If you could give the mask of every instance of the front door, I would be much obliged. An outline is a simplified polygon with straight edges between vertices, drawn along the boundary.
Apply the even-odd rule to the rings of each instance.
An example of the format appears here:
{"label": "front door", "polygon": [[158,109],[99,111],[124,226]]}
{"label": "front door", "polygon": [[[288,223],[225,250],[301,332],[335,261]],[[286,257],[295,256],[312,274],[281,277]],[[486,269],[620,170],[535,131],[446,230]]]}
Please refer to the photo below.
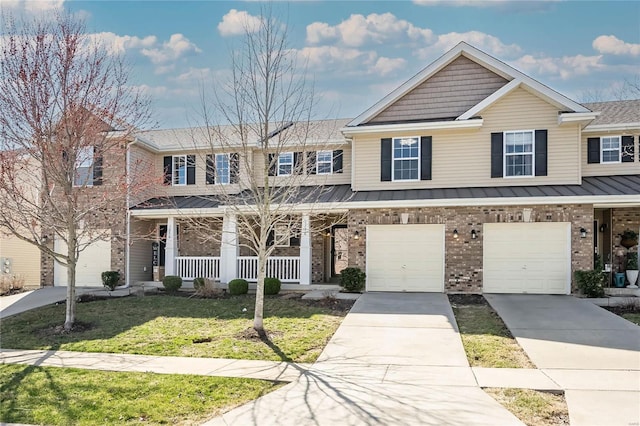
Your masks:
{"label": "front door", "polygon": [[349,234],[346,225],[334,225],[332,228],[331,250],[332,260],[332,276],[338,276],[348,265],[348,246]]}

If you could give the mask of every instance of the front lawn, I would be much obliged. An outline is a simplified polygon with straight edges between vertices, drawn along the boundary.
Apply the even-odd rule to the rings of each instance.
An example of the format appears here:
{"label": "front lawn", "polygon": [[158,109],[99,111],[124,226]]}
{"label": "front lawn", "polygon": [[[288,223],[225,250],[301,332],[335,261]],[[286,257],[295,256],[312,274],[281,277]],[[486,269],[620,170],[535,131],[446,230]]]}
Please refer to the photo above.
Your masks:
{"label": "front lawn", "polygon": [[524,352],[517,343],[499,316],[493,310],[482,296],[466,295],[451,295],[450,299],[468,360],[472,367],[505,368],[535,368]]}
{"label": "front lawn", "polygon": [[274,382],[246,379],[180,375],[165,375],[149,373],[107,372],[69,368],[41,367],[18,365],[1,365],[0,370],[0,422],[57,425],[138,424],[198,424],[282,386]]}
{"label": "front lawn", "polygon": [[50,349],[89,352],[102,352],[153,355],[272,360],[277,361],[314,362],[346,314],[346,310],[322,303],[311,305],[297,298],[269,297],[265,299],[264,325],[269,337],[268,341],[261,340],[251,332],[254,303],[254,295],[238,296],[221,299],[193,299],[175,296],[158,295],[154,296],[117,298],[77,304],[77,319],[85,331],[75,331],[67,335],[55,328],[64,322],[64,304],[44,307],[5,319],[1,322],[2,347],[16,349]]}
{"label": "front lawn", "polygon": [[569,414],[564,395],[526,389],[516,389],[486,388],[484,390],[528,426],[538,426],[569,425]]}

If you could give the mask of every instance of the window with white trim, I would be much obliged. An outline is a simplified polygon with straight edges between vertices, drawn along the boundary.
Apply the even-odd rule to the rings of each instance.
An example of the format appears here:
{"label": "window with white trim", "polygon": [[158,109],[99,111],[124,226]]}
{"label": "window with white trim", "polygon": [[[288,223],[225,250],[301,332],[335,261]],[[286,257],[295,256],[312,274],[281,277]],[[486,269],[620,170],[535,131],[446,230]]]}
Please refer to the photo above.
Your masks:
{"label": "window with white trim", "polygon": [[420,137],[404,137],[402,138],[393,138],[392,163],[392,176],[394,181],[409,180],[418,180],[420,175],[419,167],[420,167]]}
{"label": "window with white trim", "polygon": [[294,156],[293,152],[280,153],[278,157],[277,174],[279,176],[287,176],[293,174],[294,160]]}
{"label": "window with white trim", "polygon": [[173,157],[173,161],[172,182],[174,186],[186,185],[187,181],[187,155],[178,155]]}
{"label": "window with white trim", "polygon": [[534,176],[534,130],[529,131],[516,131],[504,132],[504,177],[529,177]]}
{"label": "window with white trim", "polygon": [[316,174],[331,174],[333,171],[333,151],[318,151],[316,154]]}
{"label": "window with white trim", "polygon": [[600,142],[601,150],[601,163],[621,163],[621,140],[620,136],[612,136],[610,137],[601,137],[601,144]]}
{"label": "window with white trim", "polygon": [[86,146],[78,149],[75,164],[74,186],[78,187],[83,186],[93,186],[94,166],[94,146]]}
{"label": "window with white trim", "polygon": [[274,241],[276,247],[290,247],[290,235],[289,228],[285,225],[279,225],[274,228]]}
{"label": "window with white trim", "polygon": [[229,154],[215,154],[215,172],[216,176],[215,182],[219,184],[230,184],[230,167]]}

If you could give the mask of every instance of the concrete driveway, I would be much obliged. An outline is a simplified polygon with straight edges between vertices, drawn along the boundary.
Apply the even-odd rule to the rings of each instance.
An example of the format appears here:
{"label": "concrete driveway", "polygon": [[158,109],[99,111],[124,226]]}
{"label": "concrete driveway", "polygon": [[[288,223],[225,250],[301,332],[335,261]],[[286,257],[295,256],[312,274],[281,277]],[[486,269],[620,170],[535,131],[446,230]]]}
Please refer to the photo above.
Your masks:
{"label": "concrete driveway", "polygon": [[367,293],[361,296],[343,322],[315,364],[295,382],[211,421],[210,425],[393,425],[522,425],[520,421],[480,389],[467,362],[452,311],[446,294]]}
{"label": "concrete driveway", "polygon": [[[37,308],[59,302],[64,302],[66,299],[66,287],[44,287],[38,289],[9,296],[4,296],[0,297],[0,318],[4,318]],[[81,287],[76,287],[76,294],[78,295],[89,292],[97,292],[102,290],[102,288]]]}
{"label": "concrete driveway", "polygon": [[585,300],[569,296],[539,295],[484,295],[500,316],[533,363],[564,390],[572,425],[636,425],[640,423],[640,327],[633,324]]}

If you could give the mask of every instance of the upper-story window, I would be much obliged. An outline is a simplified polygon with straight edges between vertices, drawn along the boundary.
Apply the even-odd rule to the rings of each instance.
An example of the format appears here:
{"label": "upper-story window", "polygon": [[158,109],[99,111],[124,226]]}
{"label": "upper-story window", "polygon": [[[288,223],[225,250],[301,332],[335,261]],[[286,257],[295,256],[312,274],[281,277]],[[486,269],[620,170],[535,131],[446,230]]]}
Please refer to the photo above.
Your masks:
{"label": "upper-story window", "polygon": [[404,137],[402,138],[393,138],[392,176],[394,181],[405,180],[419,180],[420,176],[420,137]]}
{"label": "upper-story window", "polygon": [[611,137],[601,137],[601,163],[621,163],[621,143],[620,136],[613,136]]}
{"label": "upper-story window", "polygon": [[285,152],[278,155],[277,174],[279,176],[287,176],[293,174],[294,160],[294,152]]}
{"label": "upper-story window", "polygon": [[215,154],[215,167],[216,173],[217,183],[222,184],[230,184],[230,169],[229,154]]}
{"label": "upper-story window", "polygon": [[316,169],[317,167],[316,174],[329,174],[333,173],[333,151],[318,151],[316,154]]}
{"label": "upper-story window", "polygon": [[173,174],[172,172],[173,179],[172,181],[174,186],[186,185],[187,169],[187,155],[179,155],[177,156],[173,156]]}
{"label": "upper-story window", "polygon": [[529,177],[534,175],[534,130],[529,131],[516,131],[504,132],[504,177]]}
{"label": "upper-story window", "polygon": [[188,185],[195,185],[195,170],[196,160],[195,155],[176,155],[172,156],[164,156],[164,183],[167,185],[179,186]]}
{"label": "upper-story window", "polygon": [[74,186],[93,186],[94,164],[94,146],[89,146],[78,149],[76,158],[75,167]]}

